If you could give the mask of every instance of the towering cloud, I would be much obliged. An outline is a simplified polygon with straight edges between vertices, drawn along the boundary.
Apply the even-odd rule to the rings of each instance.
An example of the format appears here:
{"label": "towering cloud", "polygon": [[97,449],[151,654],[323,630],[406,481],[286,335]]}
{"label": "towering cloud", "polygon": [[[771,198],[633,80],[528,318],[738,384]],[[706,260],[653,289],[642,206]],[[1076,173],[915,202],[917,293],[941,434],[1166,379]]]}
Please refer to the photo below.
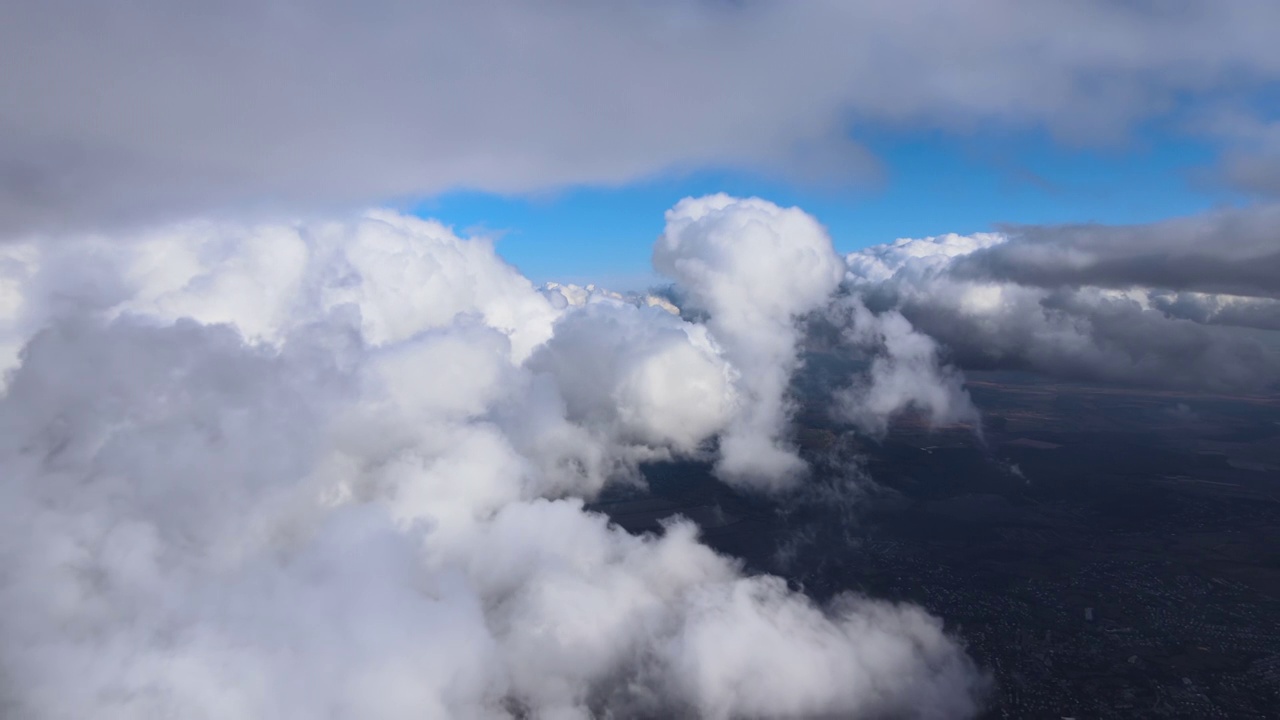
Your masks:
{"label": "towering cloud", "polygon": [[674,716],[820,716],[949,718],[974,714],[984,684],[963,651],[921,609],[850,596],[820,607],[771,577],[753,576],[699,543],[694,525],[674,520],[660,536],[632,536],[583,509],[583,499],[648,457],[711,457],[719,434],[725,468],[748,452],[790,472],[796,462],[779,443],[785,416],[782,388],[795,361],[794,315],[822,306],[842,271],[822,230],[800,211],[715,196],[677,206],[657,252],[661,263],[712,316],[705,324],[599,293],[570,305],[559,291],[540,291],[496,257],[487,241],[462,239],[438,224],[379,212],[350,222],[264,226],[199,223],[166,227],[138,237],[96,237],[5,248],[3,322],[11,356],[0,416],[0,709],[22,718],[338,718]]}
{"label": "towering cloud", "polygon": [[721,455],[718,471],[727,480],[770,487],[793,478],[804,466],[781,438],[788,415],[786,388],[797,363],[798,316],[825,306],[841,279],[844,269],[824,229],[810,216],[797,208],[784,209],[758,199],[741,200],[720,195],[685,200],[668,212],[666,229],[654,248],[654,267],[674,279],[694,308],[709,313],[708,328],[737,370],[743,408],[720,439]]}

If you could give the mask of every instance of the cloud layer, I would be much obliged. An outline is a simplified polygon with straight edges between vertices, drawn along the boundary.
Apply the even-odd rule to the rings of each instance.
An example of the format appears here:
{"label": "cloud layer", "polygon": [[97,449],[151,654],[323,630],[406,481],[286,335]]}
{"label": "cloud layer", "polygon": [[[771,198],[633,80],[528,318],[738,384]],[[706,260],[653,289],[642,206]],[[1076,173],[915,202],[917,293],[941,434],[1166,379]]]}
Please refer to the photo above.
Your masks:
{"label": "cloud layer", "polygon": [[0,102],[0,234],[143,221],[215,210],[346,208],[460,187],[519,193],[578,183],[620,183],[665,171],[714,166],[779,169],[799,177],[866,176],[875,163],[852,141],[863,127],[890,124],[964,131],[981,123],[1048,130],[1058,137],[1095,143],[1115,140],[1140,121],[1166,116],[1188,97],[1216,110],[1201,131],[1229,146],[1223,173],[1252,187],[1271,187],[1272,133],[1239,96],[1280,79],[1280,56],[1270,30],[1280,24],[1280,8],[1268,0],[1196,0],[1173,3],[1056,0],[1031,5],[1013,0],[887,2],[662,0],[640,4],[578,0],[380,1],[357,12],[333,1],[134,3],[108,7],[82,0],[56,0],[0,7]]}
{"label": "cloud layer", "polygon": [[[674,520],[660,537],[630,536],[582,506],[606,482],[626,481],[640,460],[681,457],[787,456],[785,381],[795,361],[796,316],[825,306],[844,269],[821,228],[803,212],[714,196],[673,208],[656,253],[686,294],[702,302],[711,319],[696,323],[644,302],[532,285],[499,259],[485,240],[463,240],[436,223],[379,212],[351,222],[284,225],[184,224],[129,237],[85,237],[5,248],[3,326],[10,368],[0,406],[0,566],[0,706],[6,715],[35,718],[510,717],[570,718],[596,715],[954,717],[975,713],[984,681],[938,620],[913,607],[848,596],[821,608],[770,576],[751,576],[699,543],[694,525]],[[757,473],[741,481],[765,488],[783,482]],[[767,285],[763,261],[786,272]]]}
{"label": "cloud layer", "polygon": [[1013,227],[1006,232],[1011,241],[986,247],[957,262],[957,271],[975,276],[1046,288],[1091,286],[1122,290],[1136,287],[1265,298],[1280,298],[1280,205],[1263,204],[1137,226],[1084,225]]}
{"label": "cloud layer", "polygon": [[1093,226],[1016,227],[1004,233],[903,240],[850,254],[846,286],[873,309],[895,308],[936,341],[963,367],[1035,370],[1053,376],[1120,381],[1198,389],[1269,391],[1280,381],[1280,301],[1280,248],[1275,206],[1259,205],[1147,225],[1123,227]]}

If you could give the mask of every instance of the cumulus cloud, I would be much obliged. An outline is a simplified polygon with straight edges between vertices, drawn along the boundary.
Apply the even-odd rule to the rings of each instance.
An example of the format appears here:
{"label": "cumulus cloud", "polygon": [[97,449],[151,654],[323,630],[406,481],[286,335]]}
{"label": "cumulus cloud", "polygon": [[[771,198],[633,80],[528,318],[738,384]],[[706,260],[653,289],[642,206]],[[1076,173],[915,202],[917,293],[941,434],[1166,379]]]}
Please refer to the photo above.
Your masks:
{"label": "cumulus cloud", "polygon": [[807,178],[869,173],[872,163],[848,135],[868,125],[905,123],[961,132],[981,123],[1045,129],[1070,140],[1111,141],[1142,120],[1167,114],[1187,97],[1211,106],[1270,83],[1280,77],[1280,56],[1270,30],[1280,24],[1280,10],[1271,0],[1194,0],[1172,3],[1055,0],[1032,5],[1014,0],[838,2],[677,0],[631,3],[573,0],[383,1],[357,13],[339,3],[290,0],[270,4],[148,1],[108,6],[82,0],[57,0],[0,7],[0,107],[0,232],[101,225],[231,208],[260,210],[345,207],[463,187],[505,192],[533,191],[576,183],[624,182],[667,170],[725,166],[782,169]]}
{"label": "cumulus cloud", "polygon": [[916,330],[900,312],[893,310],[874,314],[856,296],[848,296],[831,308],[838,327],[842,328],[845,341],[869,362],[868,371],[856,377],[853,384],[836,392],[834,396],[837,414],[871,435],[883,435],[894,416],[909,410],[919,411],[934,425],[979,421],[978,413],[963,386],[963,377],[955,367],[944,362],[941,350],[934,339]]}
{"label": "cumulus cloud", "polygon": [[1261,206],[1141,226],[1119,227],[1095,226],[1023,227],[1000,233],[904,240],[850,254],[846,286],[875,310],[897,309],[918,329],[941,343],[961,367],[1028,369],[1059,376],[1194,388],[1257,390],[1273,387],[1280,379],[1277,359],[1276,278],[1280,277],[1274,232],[1275,207]]}
{"label": "cumulus cloud", "polygon": [[738,372],[743,407],[720,439],[719,474],[728,480],[767,487],[788,481],[802,471],[804,465],[781,437],[788,417],[787,385],[798,363],[799,316],[825,306],[841,279],[844,269],[823,227],[799,208],[782,208],[759,199],[738,200],[722,194],[698,199],[685,199],[667,213],[667,226],[654,248],[654,268],[672,278],[694,308],[710,314],[706,325]]}
{"label": "cumulus cloud", "polygon": [[984,681],[938,620],[913,607],[846,595],[823,607],[701,545],[693,524],[674,520],[658,536],[632,536],[583,508],[582,500],[647,457],[712,457],[715,435],[739,433],[775,452],[785,412],[775,387],[786,377],[746,378],[770,362],[794,368],[795,314],[822,305],[841,268],[819,226],[799,211],[717,197],[673,209],[658,255],[715,317],[697,324],[653,306],[598,294],[572,305],[564,294],[536,288],[498,258],[484,239],[463,240],[439,224],[379,212],[348,222],[264,226],[196,223],[165,227],[133,238],[89,237],[5,249],[3,328],[13,354],[0,400],[0,605],[0,709],[25,718],[336,718],[676,716],[815,716],[952,718],[976,713]]}
{"label": "cumulus cloud", "polygon": [[700,443],[720,431],[733,415],[738,401],[734,381],[739,373],[721,355],[704,326],[687,323],[661,310],[636,308],[620,303],[600,302],[565,317],[556,328],[555,336],[530,360],[530,367],[550,373],[563,391],[568,415],[581,424],[607,429],[618,438],[642,446],[670,446],[686,453],[696,450]]}

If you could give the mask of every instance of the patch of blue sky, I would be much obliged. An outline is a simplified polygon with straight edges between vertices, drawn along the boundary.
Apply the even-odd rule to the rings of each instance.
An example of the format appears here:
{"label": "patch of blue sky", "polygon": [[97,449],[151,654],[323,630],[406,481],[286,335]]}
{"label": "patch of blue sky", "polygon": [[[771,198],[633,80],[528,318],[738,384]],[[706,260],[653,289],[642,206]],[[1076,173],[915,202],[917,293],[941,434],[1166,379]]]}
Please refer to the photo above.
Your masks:
{"label": "patch of blue sky", "polygon": [[594,282],[617,288],[639,288],[658,281],[648,264],[652,242],[663,228],[663,212],[683,197],[719,192],[742,196],[759,196],[782,205],[798,205],[827,225],[837,249],[843,252],[904,237],[987,231],[1004,224],[1049,224],[1083,222],[1114,224],[1140,223],[1195,213],[1240,199],[1206,180],[1217,150],[1206,142],[1153,129],[1118,147],[1074,148],[1035,132],[956,134],[936,132],[872,132],[860,136],[879,160],[883,169],[877,182],[821,186],[798,184],[752,172],[708,171],[659,177],[618,187],[575,187],[541,195],[509,196],[463,191],[444,194],[414,206],[415,214],[440,219],[462,233],[497,235],[499,252],[534,281]]}

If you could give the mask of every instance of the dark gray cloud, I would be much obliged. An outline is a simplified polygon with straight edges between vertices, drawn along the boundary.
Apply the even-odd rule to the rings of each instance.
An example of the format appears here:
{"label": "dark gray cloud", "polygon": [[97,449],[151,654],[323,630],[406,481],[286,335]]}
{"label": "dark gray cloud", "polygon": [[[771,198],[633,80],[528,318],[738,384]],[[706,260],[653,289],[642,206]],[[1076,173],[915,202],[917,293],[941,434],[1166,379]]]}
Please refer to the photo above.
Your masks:
{"label": "dark gray cloud", "polygon": [[1217,163],[1213,179],[1237,190],[1261,197],[1280,197],[1280,119],[1276,118],[1274,109],[1270,115],[1256,108],[1237,108],[1211,110],[1197,125],[1199,130],[1223,143],[1227,148]]}
{"label": "dark gray cloud", "polygon": [[1276,276],[1265,271],[1275,263],[1275,252],[1267,245],[1266,224],[1276,210],[1259,208],[1133,228],[1063,227],[1021,228],[1016,235],[949,236],[900,242],[850,254],[847,287],[877,312],[897,310],[919,330],[940,342],[946,356],[965,369],[1029,369],[1053,376],[1187,388],[1254,391],[1275,388],[1280,379],[1280,303],[1267,296],[1276,293]]}
{"label": "dark gray cloud", "polygon": [[1149,294],[1148,303],[1171,317],[1185,319],[1204,324],[1212,324],[1268,330],[1280,330],[1280,301],[1268,298],[1245,298],[1201,293],[1157,291]]}
{"label": "dark gray cloud", "polygon": [[1231,154],[1225,160],[1225,168],[1229,181],[1236,186],[1267,196],[1280,196],[1280,157],[1271,158],[1240,154]]}
{"label": "dark gray cloud", "polygon": [[1269,1],[1150,3],[1057,0],[1033,5],[1012,0],[845,2],[666,0],[642,3],[573,0],[436,2],[384,0],[352,6],[336,2],[52,2],[4,4],[0,12],[0,231],[43,230],[214,210],[328,209],[464,187],[510,192],[534,191],[575,183],[618,183],[673,169],[707,166],[755,167],[818,176],[865,171],[871,163],[845,132],[864,123],[901,123],[961,130],[982,122],[1045,128],[1060,138],[1105,142],[1121,136],[1134,122],[1167,112],[1176,97],[1255,87],[1280,78],[1280,53],[1271,30],[1280,25],[1280,7]]}
{"label": "dark gray cloud", "polygon": [[1159,311],[1145,308],[1133,300],[1099,297],[1094,294],[1068,291],[1012,303],[997,315],[976,315],[920,300],[904,305],[903,314],[950,350],[951,360],[967,369],[1012,369],[1039,372],[1055,377],[1208,390],[1263,390],[1280,381],[1277,353],[1253,335],[1231,328],[1203,326],[1189,320],[1173,319]]}
{"label": "dark gray cloud", "polygon": [[971,254],[956,263],[956,273],[1049,288],[1092,286],[1115,288],[1145,287],[1263,297],[1280,297],[1280,205],[1260,205],[1143,225],[1124,226],[1082,225],[1009,227],[1009,241]]}

